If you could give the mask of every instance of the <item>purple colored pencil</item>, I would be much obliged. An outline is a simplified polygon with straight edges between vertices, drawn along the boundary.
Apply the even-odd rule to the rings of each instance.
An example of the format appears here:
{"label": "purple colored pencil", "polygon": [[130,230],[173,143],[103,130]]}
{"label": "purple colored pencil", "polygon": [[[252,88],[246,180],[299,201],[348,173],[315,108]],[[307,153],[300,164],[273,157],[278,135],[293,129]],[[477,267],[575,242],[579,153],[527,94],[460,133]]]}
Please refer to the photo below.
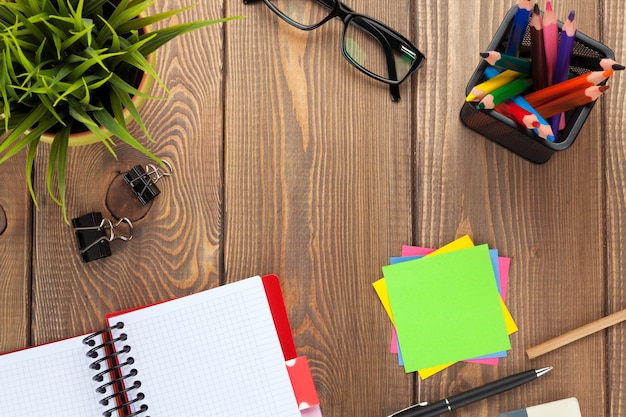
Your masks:
{"label": "purple colored pencil", "polygon": [[[577,28],[576,30],[575,11],[570,11],[567,21],[563,24],[558,49],[556,64],[552,80],[553,80],[553,85],[567,80],[568,78],[570,67],[570,63],[576,35]],[[549,119],[554,132],[558,132],[561,125],[561,114],[557,114]]]}

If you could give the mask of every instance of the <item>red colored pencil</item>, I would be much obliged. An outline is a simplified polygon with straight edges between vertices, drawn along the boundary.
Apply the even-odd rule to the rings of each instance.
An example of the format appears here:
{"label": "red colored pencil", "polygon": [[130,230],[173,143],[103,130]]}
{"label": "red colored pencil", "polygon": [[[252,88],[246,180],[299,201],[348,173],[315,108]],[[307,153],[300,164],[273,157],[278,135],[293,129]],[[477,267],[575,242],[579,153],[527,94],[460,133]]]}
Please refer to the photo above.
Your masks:
{"label": "red colored pencil", "polygon": [[607,84],[602,86],[592,86],[583,90],[579,90],[546,103],[540,106],[536,107],[536,111],[540,113],[542,117],[547,118],[587,104],[598,99],[609,87]]}
{"label": "red colored pencil", "polygon": [[584,89],[591,86],[599,84],[614,74],[612,70],[600,71],[591,72],[572,78],[568,80],[525,95],[524,97],[532,107],[536,107],[577,90]]}
{"label": "red colored pencil", "polygon": [[521,126],[528,129],[539,128],[540,124],[536,115],[531,112],[526,110],[521,107],[510,101],[506,101],[497,105],[494,110],[503,115],[513,120]]}

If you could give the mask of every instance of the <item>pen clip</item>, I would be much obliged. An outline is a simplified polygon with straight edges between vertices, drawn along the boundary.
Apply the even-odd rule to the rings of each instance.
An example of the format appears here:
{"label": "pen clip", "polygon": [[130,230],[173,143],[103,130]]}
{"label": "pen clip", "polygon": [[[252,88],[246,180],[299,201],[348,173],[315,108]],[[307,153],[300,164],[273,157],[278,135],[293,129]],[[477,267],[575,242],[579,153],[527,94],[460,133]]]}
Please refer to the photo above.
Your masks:
{"label": "pen clip", "polygon": [[419,407],[426,407],[428,404],[428,402],[424,402],[417,403],[400,410],[389,416],[387,417],[393,417],[397,415],[399,415],[405,411]]}

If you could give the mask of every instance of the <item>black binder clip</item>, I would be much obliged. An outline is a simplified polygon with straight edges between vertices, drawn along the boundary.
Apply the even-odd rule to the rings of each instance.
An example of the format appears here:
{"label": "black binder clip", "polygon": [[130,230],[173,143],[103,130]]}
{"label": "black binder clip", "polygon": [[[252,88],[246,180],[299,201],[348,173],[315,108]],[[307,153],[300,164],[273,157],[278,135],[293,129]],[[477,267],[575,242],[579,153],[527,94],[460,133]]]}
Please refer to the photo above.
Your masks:
{"label": "black binder clip", "polygon": [[[123,218],[114,224],[109,220],[102,217],[101,213],[97,212],[92,212],[71,220],[74,228],[78,243],[79,252],[83,262],[88,262],[106,257],[111,256],[110,242],[116,239],[127,241],[132,238],[133,225],[129,219]],[[122,223],[126,223],[128,230],[126,234],[115,235],[114,229]]]}
{"label": "black binder clip", "polygon": [[130,186],[142,205],[145,205],[161,193],[156,184],[161,178],[171,176],[173,172],[173,168],[167,161],[163,160],[164,164],[168,167],[169,171],[166,172],[152,164],[147,165],[145,169],[139,165],[134,166],[123,178]]}

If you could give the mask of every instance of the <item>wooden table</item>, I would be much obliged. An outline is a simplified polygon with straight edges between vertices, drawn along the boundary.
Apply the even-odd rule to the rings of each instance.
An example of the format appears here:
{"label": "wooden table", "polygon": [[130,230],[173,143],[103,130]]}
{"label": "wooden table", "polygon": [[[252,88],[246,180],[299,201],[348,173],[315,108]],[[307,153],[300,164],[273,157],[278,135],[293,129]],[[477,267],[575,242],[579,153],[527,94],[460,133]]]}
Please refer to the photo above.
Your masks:
{"label": "wooden table", "polygon": [[[474,0],[446,2],[350,0],[349,5],[392,26],[414,41],[428,58],[423,68],[401,87],[402,101],[393,104],[387,88],[354,70],[339,53],[342,24],[336,20],[309,34],[288,26],[261,3],[246,6],[239,0],[207,0],[177,19],[188,20],[243,14],[248,18],[187,35],[161,49],[156,66],[172,93],[169,101],[150,102],[142,111],[155,142],[149,148],[175,166],[174,177],[159,184],[163,192],[145,211],[112,197],[121,176],[135,164],[149,163],[143,156],[119,144],[117,161],[102,146],[76,147],[70,151],[68,205],[69,217],[99,210],[106,217],[129,215],[136,226],[132,241],[112,243],[113,256],[85,264],[79,260],[73,232],[45,192],[45,148],[39,152],[36,178],[39,209],[32,207],[24,180],[24,154],[0,167],[0,351],[8,351],[102,328],[105,313],[192,293],[257,274],[275,273],[280,275],[298,352],[308,356],[325,417],[383,417],[418,400],[432,401],[527,368],[554,365],[552,374],[504,395],[457,410],[455,416],[496,416],[499,412],[573,396],[579,399],[584,416],[626,416],[626,328],[621,324],[531,361],[526,358],[524,349],[625,307],[626,149],[625,111],[626,74],[615,74],[609,91],[596,106],[574,145],[542,165],[532,164],[462,126],[458,116],[468,78],[508,9],[517,3]],[[497,367],[460,363],[424,381],[403,372],[387,349],[391,326],[371,286],[390,257],[399,254],[402,243],[438,247],[465,233],[512,258],[508,305],[519,326],[510,355]],[[575,8],[579,30],[614,49],[617,60],[626,60],[625,7],[623,0],[560,0],[553,3],[560,19]],[[190,4],[191,0],[167,1],[167,9]]]}

